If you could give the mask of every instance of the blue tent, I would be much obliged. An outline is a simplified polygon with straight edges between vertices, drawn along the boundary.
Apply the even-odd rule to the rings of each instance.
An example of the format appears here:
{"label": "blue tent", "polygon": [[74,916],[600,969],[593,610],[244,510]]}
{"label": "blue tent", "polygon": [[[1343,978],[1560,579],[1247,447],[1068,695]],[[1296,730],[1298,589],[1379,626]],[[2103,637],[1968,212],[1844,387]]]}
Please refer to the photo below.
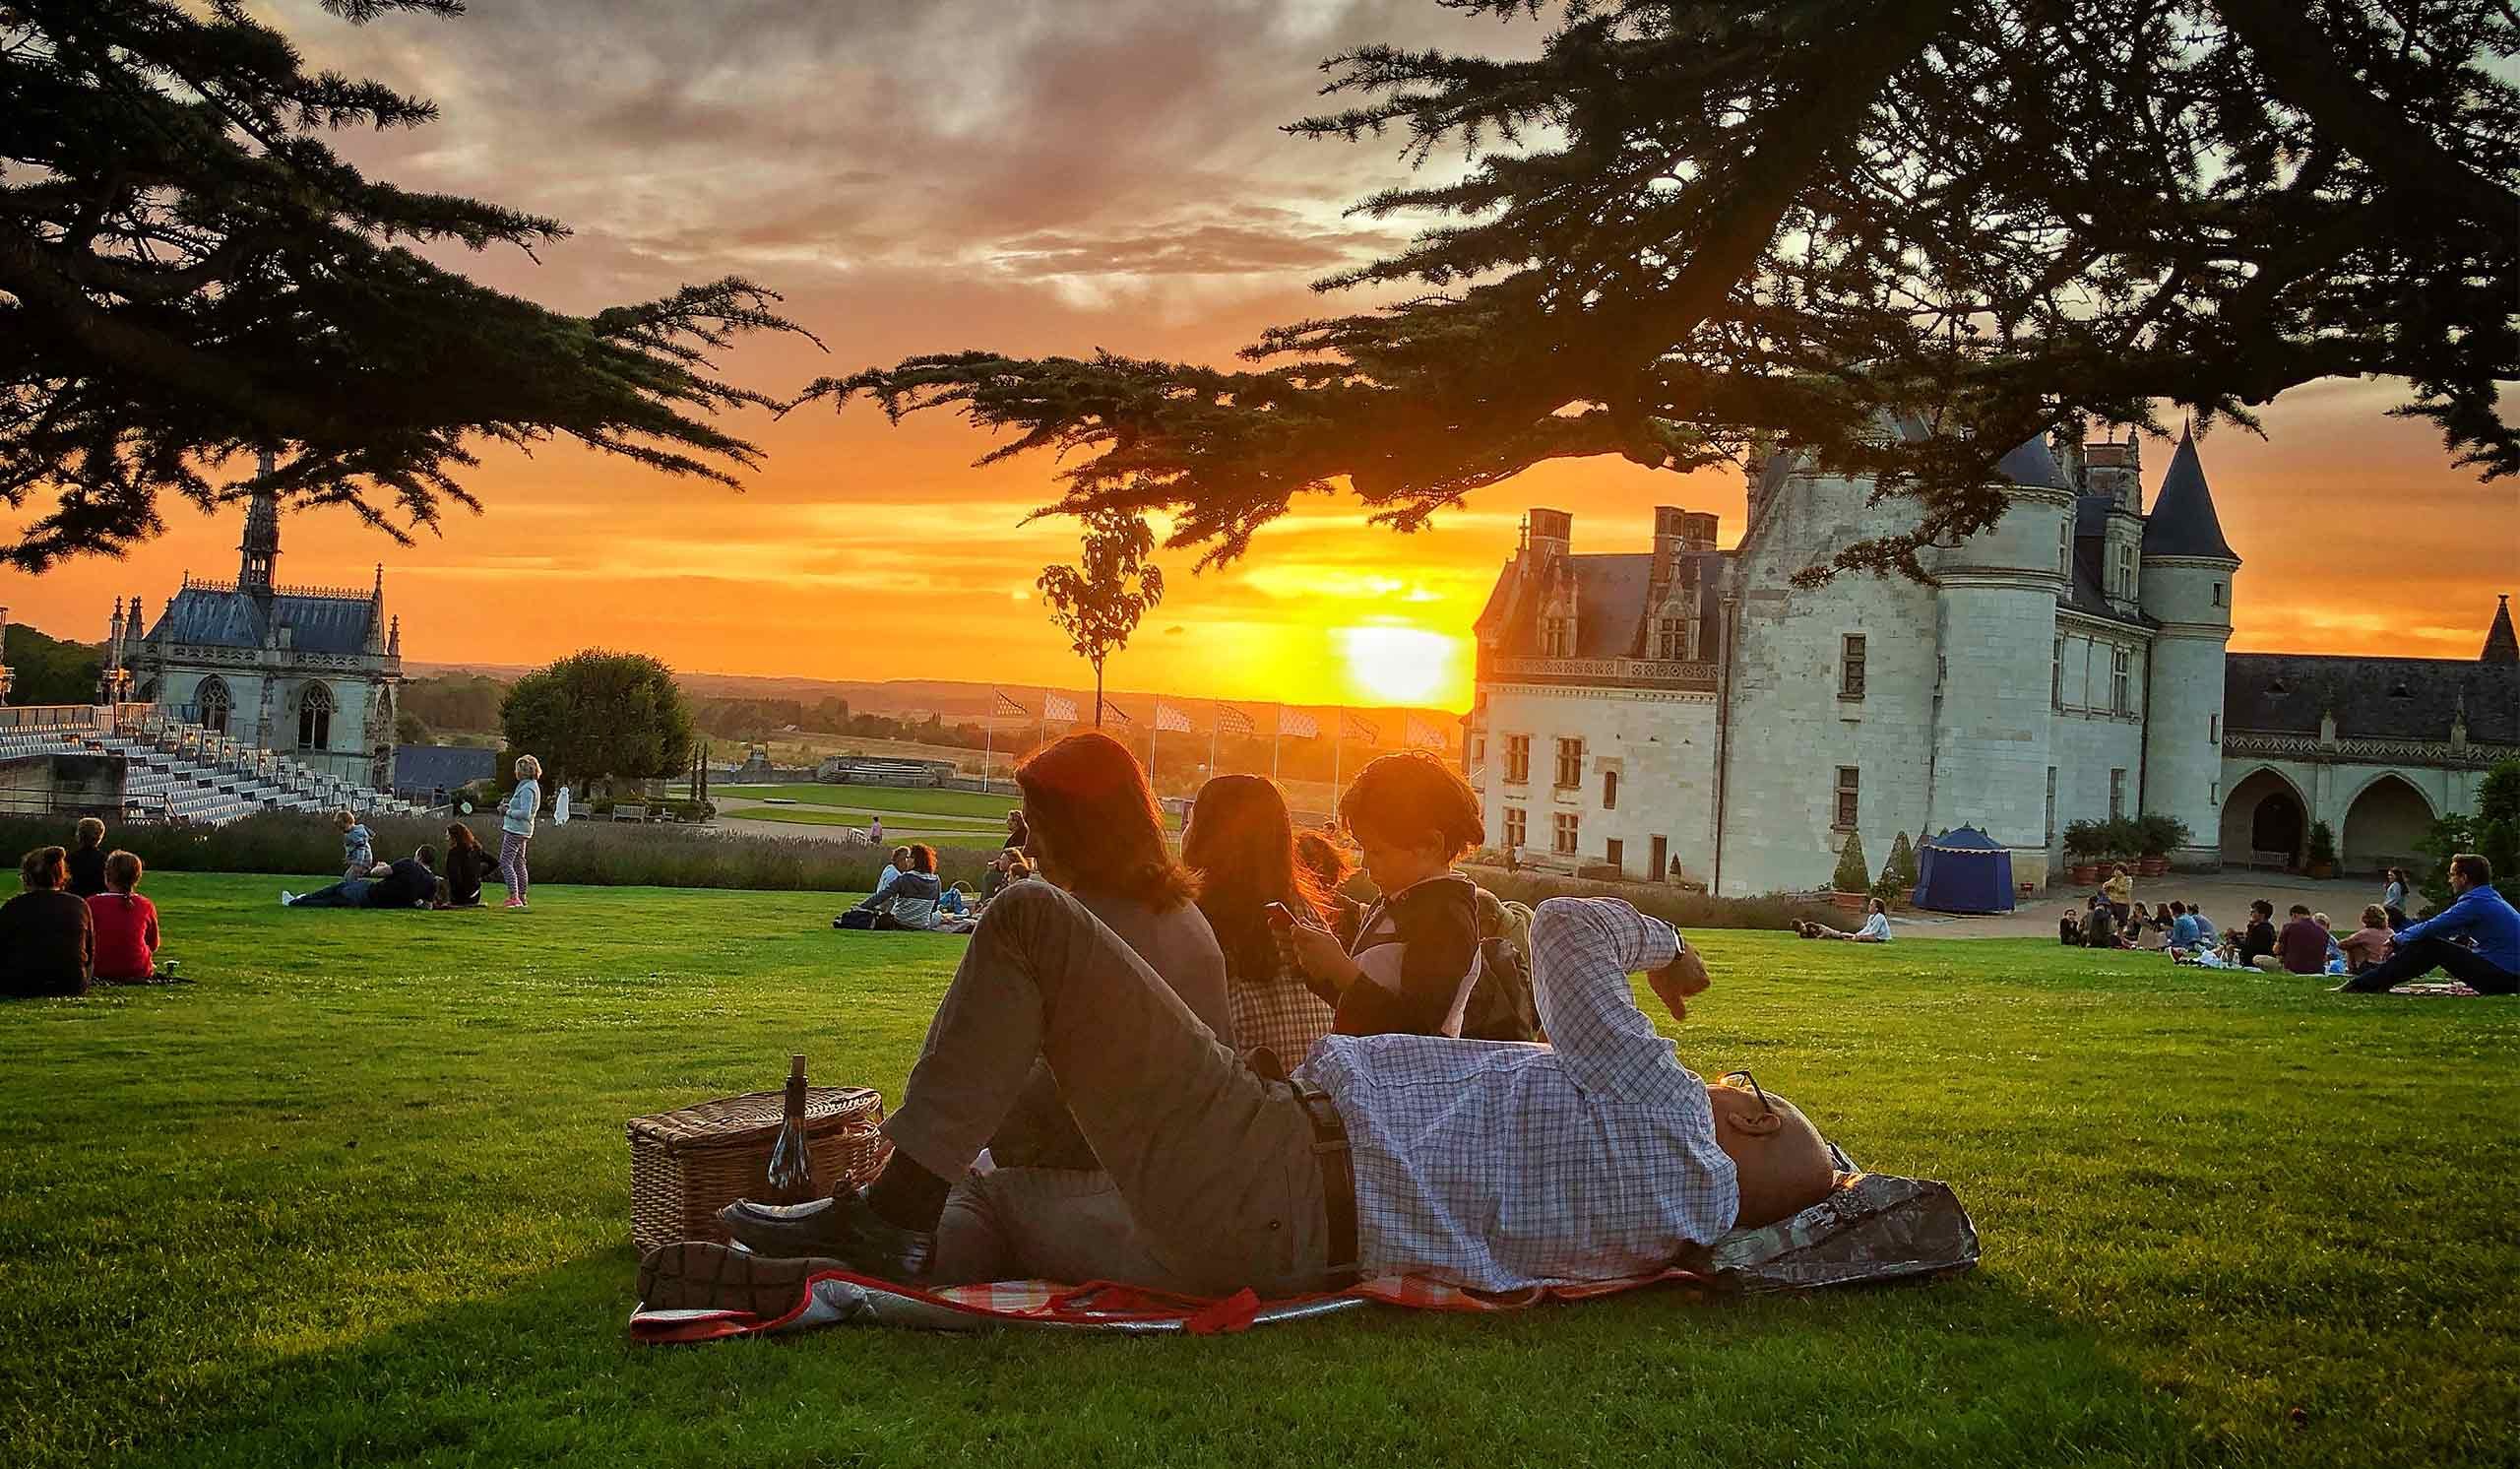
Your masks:
{"label": "blue tent", "polygon": [[1964,826],[1919,844],[1919,883],[1911,899],[1917,908],[1949,913],[1976,914],[2011,912],[2015,907],[2010,851],[1979,830]]}

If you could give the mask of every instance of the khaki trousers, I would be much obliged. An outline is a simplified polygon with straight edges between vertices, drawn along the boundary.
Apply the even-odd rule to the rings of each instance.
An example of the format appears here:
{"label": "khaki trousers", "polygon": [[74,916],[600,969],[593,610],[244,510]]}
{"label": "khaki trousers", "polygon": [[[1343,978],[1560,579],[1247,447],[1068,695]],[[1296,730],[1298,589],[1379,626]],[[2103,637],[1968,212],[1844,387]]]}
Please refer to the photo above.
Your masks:
{"label": "khaki trousers", "polygon": [[[882,1129],[912,1159],[957,1184],[939,1231],[937,1274],[949,1282],[1011,1274],[1119,1281],[1204,1297],[1250,1287],[1268,1297],[1311,1292],[1331,1284],[1322,1181],[1309,1123],[1288,1086],[1252,1075],[1131,948],[1067,894],[1045,883],[1018,883],[992,901],[936,1013],[901,1103]],[[1022,1095],[1037,1056],[1044,1059],[1103,1173],[1019,1167],[973,1179],[967,1171]]]}

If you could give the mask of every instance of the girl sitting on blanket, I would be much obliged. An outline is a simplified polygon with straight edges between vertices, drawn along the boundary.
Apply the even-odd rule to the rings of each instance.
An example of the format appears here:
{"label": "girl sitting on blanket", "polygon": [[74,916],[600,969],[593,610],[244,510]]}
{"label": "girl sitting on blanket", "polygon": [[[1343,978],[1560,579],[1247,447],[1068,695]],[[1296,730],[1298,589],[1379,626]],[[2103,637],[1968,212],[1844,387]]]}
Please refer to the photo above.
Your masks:
{"label": "girl sitting on blanket", "polygon": [[1292,825],[1283,796],[1272,781],[1253,775],[1222,775],[1208,781],[1197,795],[1182,841],[1183,862],[1200,878],[1198,904],[1222,947],[1236,1047],[1265,1047],[1286,1066],[1299,1065],[1316,1041],[1333,1029],[1335,1009],[1307,986],[1302,972],[1288,960],[1270,922],[1268,904],[1282,905],[1300,922],[1326,926],[1326,905],[1312,869],[1299,860]]}

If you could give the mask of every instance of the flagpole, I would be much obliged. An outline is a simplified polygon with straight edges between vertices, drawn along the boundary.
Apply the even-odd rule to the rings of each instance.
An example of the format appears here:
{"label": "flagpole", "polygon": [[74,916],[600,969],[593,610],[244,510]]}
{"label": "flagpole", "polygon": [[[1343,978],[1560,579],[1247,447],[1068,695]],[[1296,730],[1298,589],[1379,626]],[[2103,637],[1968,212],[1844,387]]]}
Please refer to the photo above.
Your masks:
{"label": "flagpole", "polygon": [[1276,712],[1273,729],[1272,783],[1278,783],[1280,775],[1280,752],[1282,744],[1284,705],[1281,703],[1274,705]]}
{"label": "flagpole", "polygon": [[998,700],[1003,697],[998,687],[992,684],[992,696],[988,716],[984,724],[984,748],[983,793],[989,792],[993,784],[993,735]]}
{"label": "flagpole", "polygon": [[1335,812],[1338,806],[1343,769],[1344,737],[1346,718],[1346,706],[1340,706],[1333,712],[1337,723],[1334,732],[1334,772],[1331,795],[1331,808]]}
{"label": "flagpole", "polygon": [[1211,757],[1208,768],[1209,779],[1214,779],[1219,773],[1217,769],[1219,737],[1221,731],[1220,702],[1212,698]]}

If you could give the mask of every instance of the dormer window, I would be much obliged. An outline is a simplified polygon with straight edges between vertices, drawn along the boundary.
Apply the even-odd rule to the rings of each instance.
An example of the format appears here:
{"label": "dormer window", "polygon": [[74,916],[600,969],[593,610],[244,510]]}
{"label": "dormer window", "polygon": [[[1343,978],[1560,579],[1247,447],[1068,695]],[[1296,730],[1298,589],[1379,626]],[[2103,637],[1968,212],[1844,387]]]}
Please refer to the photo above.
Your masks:
{"label": "dormer window", "polygon": [[1544,619],[1542,640],[1544,656],[1561,658],[1572,657],[1573,618],[1561,615],[1553,615]]}

